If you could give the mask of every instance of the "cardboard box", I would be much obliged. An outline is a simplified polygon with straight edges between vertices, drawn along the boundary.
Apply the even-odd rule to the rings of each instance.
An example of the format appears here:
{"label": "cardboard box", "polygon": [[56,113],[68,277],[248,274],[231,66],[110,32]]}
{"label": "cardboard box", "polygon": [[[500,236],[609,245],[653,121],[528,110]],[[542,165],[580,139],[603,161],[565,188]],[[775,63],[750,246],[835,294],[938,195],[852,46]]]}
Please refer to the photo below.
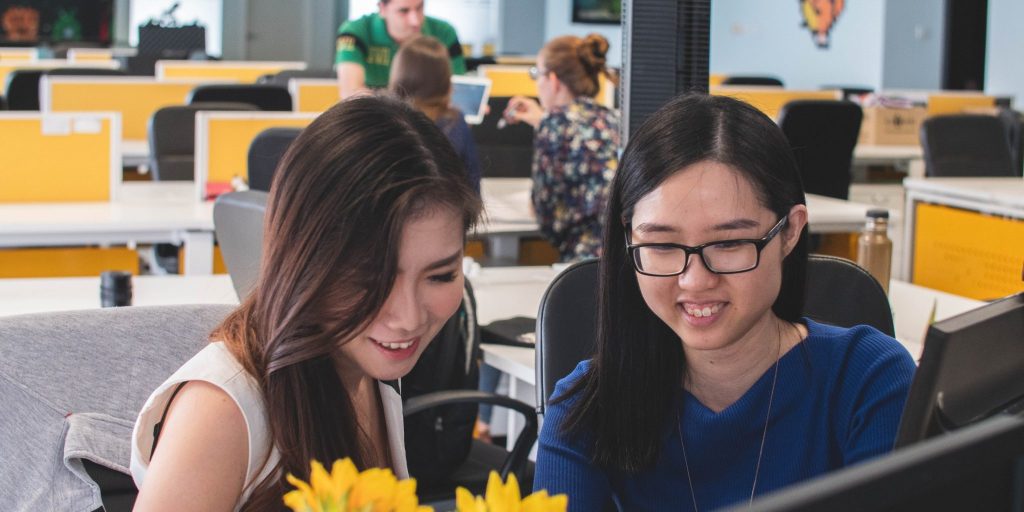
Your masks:
{"label": "cardboard box", "polygon": [[864,107],[860,134],[858,140],[858,144],[875,145],[919,145],[919,132],[922,123],[927,116],[927,110],[922,107],[902,108],[876,107]]}

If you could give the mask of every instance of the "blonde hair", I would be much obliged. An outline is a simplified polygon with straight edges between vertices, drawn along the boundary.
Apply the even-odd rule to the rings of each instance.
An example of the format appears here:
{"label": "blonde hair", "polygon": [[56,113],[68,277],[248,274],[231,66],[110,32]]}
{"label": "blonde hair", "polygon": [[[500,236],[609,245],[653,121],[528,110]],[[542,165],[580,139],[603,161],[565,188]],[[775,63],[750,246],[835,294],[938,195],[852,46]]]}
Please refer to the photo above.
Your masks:
{"label": "blonde hair", "polygon": [[452,69],[448,51],[440,41],[432,37],[419,35],[403,43],[393,58],[388,88],[393,93],[435,121],[449,112]]}
{"label": "blonde hair", "polygon": [[592,33],[582,38],[570,35],[554,38],[541,49],[541,59],[546,69],[556,75],[560,81],[567,86],[574,96],[594,97],[600,89],[600,75],[604,74],[614,83],[614,79],[606,67],[606,55],[610,45],[607,39],[598,34]]}

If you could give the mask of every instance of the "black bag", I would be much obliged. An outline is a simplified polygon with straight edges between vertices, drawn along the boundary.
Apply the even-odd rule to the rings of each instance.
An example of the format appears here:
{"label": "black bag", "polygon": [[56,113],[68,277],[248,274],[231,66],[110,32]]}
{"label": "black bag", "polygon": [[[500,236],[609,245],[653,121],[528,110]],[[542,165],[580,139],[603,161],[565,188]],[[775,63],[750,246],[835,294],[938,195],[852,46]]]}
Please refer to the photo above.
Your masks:
{"label": "black bag", "polygon": [[[456,314],[446,323],[424,352],[410,373],[400,380],[403,400],[437,391],[452,390],[477,390],[479,375],[479,329],[476,319],[476,302],[467,280],[463,302]],[[437,407],[405,418],[404,422],[407,460],[410,476],[416,478],[420,487],[426,487],[445,479],[466,460],[471,447],[473,430],[477,416],[477,403]]]}

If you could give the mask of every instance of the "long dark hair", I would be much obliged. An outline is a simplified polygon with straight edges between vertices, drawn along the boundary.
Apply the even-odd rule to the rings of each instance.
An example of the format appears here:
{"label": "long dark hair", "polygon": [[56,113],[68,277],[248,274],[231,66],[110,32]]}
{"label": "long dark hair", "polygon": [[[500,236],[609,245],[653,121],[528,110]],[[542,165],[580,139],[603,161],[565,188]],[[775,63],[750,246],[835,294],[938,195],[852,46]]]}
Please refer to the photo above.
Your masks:
{"label": "long dark hair", "polygon": [[403,43],[392,59],[388,89],[398,97],[405,100],[436,122],[439,118],[457,115],[450,106],[452,70],[448,50],[439,40],[430,36],[419,35],[414,37]]}
{"label": "long dark hair", "polygon": [[352,402],[338,375],[332,357],[338,347],[368,325],[386,301],[395,279],[402,228],[407,220],[433,207],[449,208],[461,215],[468,230],[480,214],[480,201],[465,181],[461,161],[444,135],[425,116],[393,98],[363,97],[341,102],[317,118],[292,144],[276,171],[267,208],[260,274],[254,292],[215,330],[214,339],[222,339],[261,388],[273,444],[282,456],[271,475],[258,484],[243,510],[279,509],[285,488],[285,472],[307,477],[311,459],[327,462],[350,456],[359,468],[381,463],[360,443]]}
{"label": "long dark hair", "polygon": [[[624,224],[632,217],[634,205],[672,175],[690,165],[709,160],[730,166],[750,181],[761,203],[780,217],[788,214],[795,204],[806,204],[797,168],[785,135],[768,117],[746,103],[725,97],[686,94],[671,101],[650,117],[631,138],[611,187],[600,271],[599,314],[597,352],[589,369],[561,399],[577,396],[562,432],[593,439],[594,463],[605,468],[633,472],[654,466],[659,456],[661,439],[670,423],[686,369],[685,358],[678,336],[649,309],[641,294],[636,275],[625,248]],[[807,254],[807,231],[804,227],[797,244],[783,262],[781,290],[771,309],[778,317],[788,321],[798,321],[803,307]]]}

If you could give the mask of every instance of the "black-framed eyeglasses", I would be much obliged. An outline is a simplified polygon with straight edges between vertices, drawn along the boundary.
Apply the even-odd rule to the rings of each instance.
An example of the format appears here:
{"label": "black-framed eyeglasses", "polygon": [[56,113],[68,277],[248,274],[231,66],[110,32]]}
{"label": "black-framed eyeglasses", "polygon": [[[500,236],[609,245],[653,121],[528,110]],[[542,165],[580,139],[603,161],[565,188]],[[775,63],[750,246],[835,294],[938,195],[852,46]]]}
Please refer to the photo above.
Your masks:
{"label": "black-framed eyeglasses", "polygon": [[773,228],[761,239],[739,239],[712,241],[693,247],[671,243],[645,243],[633,244],[629,243],[630,226],[626,225],[627,237],[627,251],[637,272],[648,276],[665,277],[680,275],[688,269],[691,254],[696,254],[700,256],[706,268],[711,272],[717,274],[733,274],[747,272],[755,269],[758,265],[762,250],[782,229],[786,224],[788,216],[783,216]]}
{"label": "black-framed eyeglasses", "polygon": [[528,71],[529,76],[531,80],[536,81],[538,80],[540,76],[545,75],[547,71],[542,70],[536,66],[531,66]]}

